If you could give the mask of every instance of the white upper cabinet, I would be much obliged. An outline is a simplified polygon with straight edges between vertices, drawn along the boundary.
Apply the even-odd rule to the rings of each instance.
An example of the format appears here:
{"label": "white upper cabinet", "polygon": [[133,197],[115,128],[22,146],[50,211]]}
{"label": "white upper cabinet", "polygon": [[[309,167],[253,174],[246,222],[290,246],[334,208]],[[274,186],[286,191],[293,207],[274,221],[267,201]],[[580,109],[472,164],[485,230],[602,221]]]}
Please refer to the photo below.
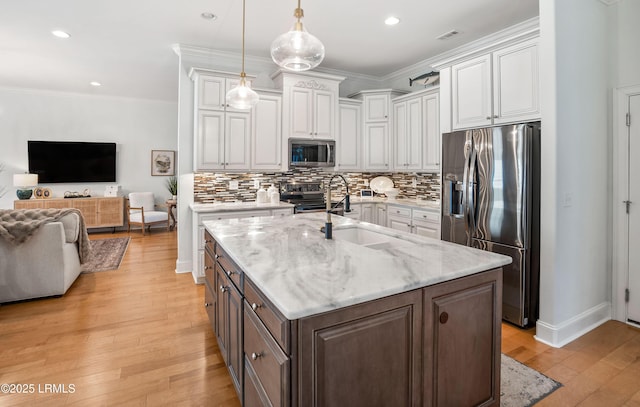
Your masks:
{"label": "white upper cabinet", "polygon": [[493,53],[493,106],[494,124],[499,124],[520,121],[528,121],[540,118],[539,89],[539,62],[537,41],[532,40],[497,51]]}
{"label": "white upper cabinet", "polygon": [[539,67],[537,39],[531,39],[451,66],[451,80],[452,130],[534,120],[540,118],[539,96]]}
{"label": "white upper cabinet", "polygon": [[439,171],[440,151],[439,106],[438,88],[415,92],[392,100],[392,111],[393,131],[392,135],[393,155],[393,169],[400,171]]}
{"label": "white upper cabinet", "polygon": [[251,117],[249,112],[237,113],[239,112],[227,112],[225,118],[225,141],[224,168],[228,170],[240,170],[250,168],[250,143]]}
{"label": "white upper cabinet", "polygon": [[476,127],[488,125],[492,123],[492,109],[491,105],[492,101],[491,88],[491,55],[486,55],[452,66],[452,79],[453,129],[472,127]]}
{"label": "white upper cabinet", "polygon": [[427,171],[440,171],[440,163],[441,151],[440,142],[441,138],[439,109],[440,105],[438,92],[422,97],[422,107],[423,111],[422,118],[422,126],[424,134],[423,145],[423,169]]}
{"label": "white upper cabinet", "polygon": [[290,103],[290,136],[294,138],[305,138],[334,139],[333,128],[335,121],[335,100],[338,96],[328,91],[299,87],[292,87],[289,92]]}
{"label": "white upper cabinet", "polygon": [[361,134],[362,122],[362,106],[360,101],[351,101],[344,99],[340,99],[339,106],[339,130],[336,142],[337,158],[336,166],[338,170],[360,170],[362,166],[361,164],[362,150],[362,138]]}
{"label": "white upper cabinet", "polygon": [[[237,85],[239,81],[239,77],[227,77],[212,71],[194,69],[190,74],[194,82],[194,119],[194,171],[229,170],[250,170],[252,163],[252,145],[261,146],[258,134],[253,131],[264,123],[265,127],[265,137],[269,139],[269,143],[279,141],[279,123],[273,123],[274,119],[279,121],[279,113],[273,113],[268,122],[255,123],[252,127],[252,118],[262,120],[267,113],[261,115],[263,108],[257,116],[250,110],[242,110],[230,108],[226,103],[226,92]],[[260,151],[258,161],[263,160],[262,154],[269,154]],[[276,169],[277,165],[270,165],[268,169]],[[274,133],[278,133],[277,138]],[[274,161],[280,158],[276,157]]]}
{"label": "white upper cabinet", "polygon": [[[229,106],[226,102],[226,93],[239,84],[239,78],[229,78],[196,73],[197,104],[197,109],[220,110],[243,112],[243,110],[235,109]],[[247,84],[251,87],[251,81],[247,79]]]}
{"label": "white upper cabinet", "polygon": [[281,155],[282,154],[281,147],[282,132],[281,127],[282,99],[281,94],[261,92],[259,102],[251,111],[251,122],[252,126],[251,135],[251,169],[272,170],[276,171],[280,169],[282,164]]}
{"label": "white upper cabinet", "polygon": [[393,137],[394,143],[394,169],[399,170],[420,170],[422,166],[422,158],[424,137],[423,128],[423,120],[422,101],[421,97],[411,98],[411,99],[399,102],[393,102],[393,113],[394,132]]}
{"label": "white upper cabinet", "polygon": [[288,146],[288,138],[336,139],[337,127],[339,84],[345,78],[336,76],[314,72],[294,73],[279,71],[273,77],[274,83],[283,89],[283,143]]}
{"label": "white upper cabinet", "polygon": [[382,94],[375,94],[365,95],[364,99],[365,111],[365,122],[387,122],[389,117],[390,93],[384,93]]}
{"label": "white upper cabinet", "polygon": [[390,113],[391,107],[391,98],[402,95],[405,92],[400,92],[389,89],[377,90],[361,91],[351,96],[358,100],[362,100],[364,109],[363,114],[364,118],[363,135],[363,146],[362,169],[366,171],[388,171],[392,169],[390,135],[389,133],[391,125]]}

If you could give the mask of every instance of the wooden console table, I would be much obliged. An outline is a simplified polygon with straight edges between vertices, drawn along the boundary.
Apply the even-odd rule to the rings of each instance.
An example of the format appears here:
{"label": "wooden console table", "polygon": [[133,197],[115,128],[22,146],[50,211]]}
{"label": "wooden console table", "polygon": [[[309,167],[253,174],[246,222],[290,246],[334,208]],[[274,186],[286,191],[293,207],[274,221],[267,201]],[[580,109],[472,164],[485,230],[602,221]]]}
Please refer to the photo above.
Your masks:
{"label": "wooden console table", "polygon": [[170,230],[172,230],[175,228],[177,221],[175,216],[173,212],[174,207],[175,208],[177,209],[177,200],[173,200],[171,199],[166,201],[166,202],[168,213],[172,221],[170,225]]}
{"label": "wooden console table", "polygon": [[14,200],[14,209],[33,209],[42,208],[46,209],[53,208],[59,209],[66,208],[74,208],[80,210],[84,218],[86,227],[89,228],[114,227],[119,227],[124,225],[124,197],[92,197],[88,198],[62,198],[40,199]]}

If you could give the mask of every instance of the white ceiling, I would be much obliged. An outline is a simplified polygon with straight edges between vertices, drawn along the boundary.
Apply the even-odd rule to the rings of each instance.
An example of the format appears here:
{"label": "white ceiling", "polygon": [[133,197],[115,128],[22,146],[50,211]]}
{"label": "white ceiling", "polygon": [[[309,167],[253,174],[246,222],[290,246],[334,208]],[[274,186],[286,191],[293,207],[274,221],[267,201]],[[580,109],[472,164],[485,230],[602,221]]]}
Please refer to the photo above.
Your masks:
{"label": "white ceiling", "polygon": [[[1,0],[0,5],[0,86],[101,94],[117,96],[170,100],[176,100],[178,58],[171,48],[173,43],[239,53],[241,48],[241,0],[15,0]],[[538,15],[538,0],[369,0],[302,0],[305,27],[322,41],[327,54],[321,66],[380,77]],[[297,5],[296,0],[246,0],[246,55],[269,58],[269,47],[273,39],[290,28],[294,21],[292,14]],[[56,28],[71,33],[71,39],[64,40],[53,37],[50,32]],[[397,26],[389,27],[382,22],[390,15],[396,15],[402,21]],[[461,33],[446,41],[435,39],[439,35],[454,29]],[[211,22],[200,17],[201,12],[213,12],[218,18]],[[104,85],[98,89],[90,86],[89,81],[99,81]]]}

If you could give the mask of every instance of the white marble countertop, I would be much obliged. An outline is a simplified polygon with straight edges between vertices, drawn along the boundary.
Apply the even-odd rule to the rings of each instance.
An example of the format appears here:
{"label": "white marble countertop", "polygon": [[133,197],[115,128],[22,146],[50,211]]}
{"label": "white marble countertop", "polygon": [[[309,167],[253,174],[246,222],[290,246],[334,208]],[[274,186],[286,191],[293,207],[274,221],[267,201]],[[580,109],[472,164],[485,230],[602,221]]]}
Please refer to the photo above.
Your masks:
{"label": "white marble countertop", "polygon": [[368,223],[337,216],[332,218],[334,231],[358,224],[364,228],[408,240],[414,243],[408,246],[382,250],[369,248],[342,240],[326,240],[319,228],[324,225],[325,213],[310,213],[275,218],[267,217],[213,221],[205,221],[204,225],[226,252],[282,313],[286,317],[292,320],[399,293],[453,279],[509,264],[512,258],[426,237],[418,236]]}
{"label": "white marble countertop", "polygon": [[293,208],[295,205],[285,202],[279,202],[274,204],[270,203],[258,204],[255,202],[217,202],[215,203],[194,203],[190,204],[190,207],[193,212],[222,212],[241,211],[267,209],[284,209]]}

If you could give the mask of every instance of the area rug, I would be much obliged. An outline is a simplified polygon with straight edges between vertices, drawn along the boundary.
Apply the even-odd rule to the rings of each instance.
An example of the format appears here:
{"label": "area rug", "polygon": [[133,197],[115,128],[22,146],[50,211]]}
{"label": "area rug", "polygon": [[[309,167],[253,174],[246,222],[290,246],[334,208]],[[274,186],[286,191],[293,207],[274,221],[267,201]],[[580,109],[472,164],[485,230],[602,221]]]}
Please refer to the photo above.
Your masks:
{"label": "area rug", "polygon": [[111,270],[118,269],[128,247],[130,239],[129,237],[123,237],[121,238],[113,238],[90,240],[91,248],[91,254],[88,262],[84,263],[81,268],[83,273],[87,273]]}
{"label": "area rug", "polygon": [[560,387],[560,383],[525,365],[503,354],[501,364],[501,407],[527,407],[533,405]]}

